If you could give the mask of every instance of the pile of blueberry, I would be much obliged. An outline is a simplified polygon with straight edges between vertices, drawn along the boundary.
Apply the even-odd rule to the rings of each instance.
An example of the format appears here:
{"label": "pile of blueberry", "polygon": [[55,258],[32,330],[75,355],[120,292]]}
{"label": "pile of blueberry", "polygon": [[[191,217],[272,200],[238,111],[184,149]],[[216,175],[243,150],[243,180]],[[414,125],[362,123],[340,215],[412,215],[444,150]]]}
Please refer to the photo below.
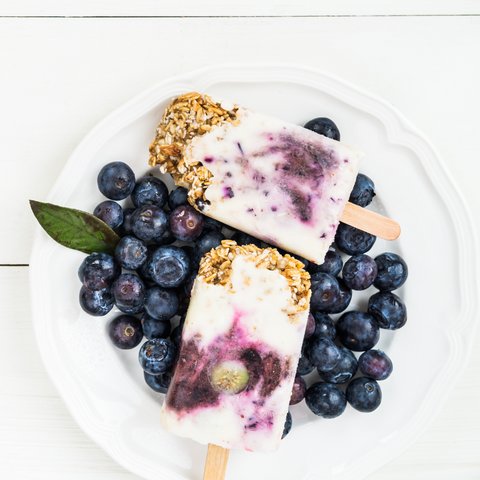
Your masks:
{"label": "pile of blueberry", "polygon": [[[84,311],[93,316],[105,316],[115,305],[123,314],[113,318],[108,327],[108,334],[114,345],[121,349],[133,349],[146,339],[139,351],[139,361],[147,384],[156,392],[165,393],[170,380],[194,281],[203,255],[220,244],[226,238],[224,232],[233,231],[231,238],[241,245],[254,244],[261,247],[262,241],[203,215],[188,204],[186,188],[178,187],[170,192],[163,181],[153,176],[146,176],[136,181],[134,173],[124,162],[112,162],[102,168],[97,179],[99,191],[108,199],[95,207],[94,214],[117,232],[121,239],[116,248],[114,257],[101,253],[90,254],[80,266],[78,274],[81,281],[80,304]],[[335,238],[336,249],[351,256],[344,264],[341,256],[332,246],[321,266],[297,256],[311,274],[311,310],[290,403],[297,404],[304,399],[312,412],[325,418],[335,418],[345,411],[347,401],[360,412],[372,412],[381,403],[381,390],[378,382],[389,377],[393,368],[391,360],[383,351],[373,349],[379,340],[380,328],[393,330],[402,327],[407,320],[405,304],[393,291],[403,285],[408,275],[407,266],[401,257],[392,253],[384,253],[374,259],[365,254],[374,246],[376,237],[341,223]],[[350,198],[351,202],[364,207],[370,204],[375,194],[373,182],[367,176],[359,174]],[[335,324],[329,314],[339,314],[346,310],[352,300],[352,290],[364,290],[373,285],[378,291],[369,299],[367,312],[351,311],[343,314]],[[308,122],[305,127],[339,141],[341,133],[330,119],[320,118]],[[303,377],[315,369],[321,380],[308,387]],[[116,201],[128,198],[134,208],[122,208]],[[291,430],[292,418],[289,412],[285,424],[284,436]],[[180,324],[172,329],[171,320],[176,316],[180,317]],[[337,386],[348,383],[345,393]],[[363,352],[358,360],[352,352]],[[354,378],[358,370],[363,376]]]}

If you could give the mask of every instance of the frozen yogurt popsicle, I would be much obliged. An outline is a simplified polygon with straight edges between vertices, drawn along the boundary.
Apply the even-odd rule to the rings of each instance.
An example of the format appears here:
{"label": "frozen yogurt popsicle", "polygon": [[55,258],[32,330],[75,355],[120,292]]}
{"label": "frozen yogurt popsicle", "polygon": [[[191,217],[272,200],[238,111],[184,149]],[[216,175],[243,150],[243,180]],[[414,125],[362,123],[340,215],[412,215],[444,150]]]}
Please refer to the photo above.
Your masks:
{"label": "frozen yogurt popsicle", "polygon": [[156,131],[156,136],[150,147],[150,166],[160,164],[160,171],[171,173],[177,184],[189,188],[189,202],[205,214],[274,245],[318,263],[323,263],[325,255],[333,241],[339,221],[356,179],[362,152],[299,126],[282,121],[227,102],[216,102],[206,95],[192,92],[174,99],[167,109]]}
{"label": "frozen yogurt popsicle", "polygon": [[274,452],[279,446],[284,426],[309,311],[310,277],[302,268],[303,264],[288,255],[282,256],[274,248],[260,249],[253,245],[239,247],[232,240],[224,240],[221,246],[207,254],[203,259],[193,287],[191,299],[184,326],[179,354],[165,399],[161,415],[161,424],[166,431],[204,443],[210,443],[229,449],[236,448],[259,452]]}

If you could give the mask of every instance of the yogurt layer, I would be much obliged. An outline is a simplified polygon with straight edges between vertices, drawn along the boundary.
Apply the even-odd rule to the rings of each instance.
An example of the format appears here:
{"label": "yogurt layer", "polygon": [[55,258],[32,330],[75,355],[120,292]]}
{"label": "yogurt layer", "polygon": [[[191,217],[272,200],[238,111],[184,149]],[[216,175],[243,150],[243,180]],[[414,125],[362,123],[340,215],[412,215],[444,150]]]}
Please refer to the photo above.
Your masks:
{"label": "yogurt layer", "polygon": [[203,135],[195,137],[185,150],[184,159],[187,164],[201,162],[213,175],[205,192],[206,204],[202,206],[202,213],[277,246],[318,263],[323,263],[325,255],[333,241],[337,227],[358,173],[359,163],[363,153],[358,150],[298,126],[240,107],[236,111],[237,122],[219,124]]}
{"label": "yogurt layer", "polygon": [[[227,448],[237,448],[259,452],[274,452],[280,444],[308,315],[308,308],[301,311],[292,298],[292,289],[287,280],[279,271],[256,267],[255,259],[246,255],[237,255],[232,261],[230,279],[226,285],[207,283],[202,275],[196,278],[183,331],[180,352],[162,410],[161,423],[164,429],[177,435],[190,438],[204,444],[211,443]],[[211,377],[213,369],[218,365],[230,361],[241,363],[249,374],[248,383],[243,391],[235,394],[219,392],[212,384]]]}

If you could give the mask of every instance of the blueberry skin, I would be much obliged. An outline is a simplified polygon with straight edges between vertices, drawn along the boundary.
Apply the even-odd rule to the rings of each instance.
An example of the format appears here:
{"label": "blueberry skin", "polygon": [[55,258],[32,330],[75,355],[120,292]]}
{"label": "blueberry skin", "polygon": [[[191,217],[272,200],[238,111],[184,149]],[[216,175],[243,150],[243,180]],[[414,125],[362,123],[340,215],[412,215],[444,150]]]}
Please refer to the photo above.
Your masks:
{"label": "blueberry skin", "polygon": [[359,173],[357,176],[355,183],[350,195],[349,202],[353,203],[361,207],[365,207],[369,205],[372,201],[375,195],[375,186],[373,181],[367,176],[363,174]]}
{"label": "blueberry skin", "polygon": [[171,380],[172,373],[168,372],[158,375],[152,375],[144,371],[144,377],[145,381],[150,388],[156,392],[164,394],[166,393]]}
{"label": "blueberry skin", "polygon": [[221,245],[222,240],[225,240],[225,236],[221,233],[217,232],[206,232],[197,240],[194,249],[193,253],[194,263],[199,265],[204,255],[217,247]]}
{"label": "blueberry skin", "polygon": [[354,290],[360,291],[366,289],[372,285],[377,275],[377,265],[374,259],[367,255],[363,254],[359,254],[351,257],[345,264],[343,268],[342,276],[346,286]]}
{"label": "blueberry skin", "polygon": [[332,419],[341,415],[345,411],[347,400],[345,394],[335,385],[323,382],[317,382],[307,389],[305,400],[308,407],[314,414],[327,419]]}
{"label": "blueberry skin", "polygon": [[85,258],[79,268],[78,273],[79,278],[86,288],[90,290],[102,290],[113,283],[121,274],[121,266],[115,261],[114,257],[104,253],[93,253]]}
{"label": "blueberry skin", "polygon": [[340,291],[337,279],[331,275],[324,273],[317,273],[311,276],[311,302],[310,300],[311,310],[318,311],[324,310],[332,305],[338,298]]}
{"label": "blueberry skin", "polygon": [[332,319],[326,314],[322,312],[314,312],[313,315],[315,322],[315,328],[313,336],[326,338],[334,343],[336,336],[336,328],[334,323]]}
{"label": "blueberry skin", "polygon": [[130,315],[120,315],[111,321],[108,327],[108,334],[111,341],[117,348],[125,350],[134,348],[139,345],[143,337],[142,325],[139,319]]}
{"label": "blueberry skin", "polygon": [[164,234],[168,224],[168,218],[165,212],[160,208],[154,205],[147,205],[136,209],[131,218],[132,228],[134,235],[147,242]]}
{"label": "blueberry skin", "polygon": [[378,292],[370,297],[367,311],[376,321],[381,328],[392,330],[398,329],[404,326],[407,320],[407,312],[405,304],[401,298],[390,292]]}
{"label": "blueberry skin", "polygon": [[175,316],[179,308],[179,302],[178,297],[174,290],[170,289],[164,289],[158,286],[153,286],[147,290],[144,303],[145,311],[152,317],[157,320],[164,321],[170,320],[174,316]]}
{"label": "blueberry skin", "polygon": [[312,336],[315,331],[316,327],[316,324],[314,316],[310,313],[309,313],[307,321],[307,323],[304,335],[304,339],[306,339]]}
{"label": "blueberry skin", "polygon": [[131,218],[135,210],[135,208],[127,208],[123,210],[123,221],[121,225],[115,230],[117,234],[121,237],[129,236],[133,235],[133,232],[131,222]]}
{"label": "blueberry skin", "polygon": [[288,434],[291,430],[293,422],[292,417],[290,412],[288,412],[286,418],[285,425],[284,423],[284,428],[281,439],[284,439]]}
{"label": "blueberry skin", "polygon": [[358,361],[359,370],[366,376],[377,381],[384,380],[390,376],[393,371],[393,364],[390,358],[383,351],[377,350],[368,350],[361,355]]}
{"label": "blueberry skin", "polygon": [[370,413],[377,409],[381,402],[382,398],[382,394],[380,386],[375,380],[364,377],[360,377],[353,380],[348,386],[346,392],[346,397],[351,406],[357,410],[364,413]]}
{"label": "blueberry skin", "polygon": [[303,376],[307,375],[312,372],[315,368],[315,366],[313,365],[305,354],[303,354],[299,359],[296,375],[299,376]]}
{"label": "blueberry skin", "polygon": [[97,184],[100,191],[103,195],[111,200],[121,200],[127,198],[132,192],[135,186],[135,175],[131,168],[126,164],[122,162],[111,162],[104,166],[99,173],[97,179]]}
{"label": "blueberry skin", "polygon": [[203,231],[209,231],[222,232],[222,230],[225,225],[217,220],[214,219],[210,217],[203,215]]}
{"label": "blueberry skin", "polygon": [[153,339],[144,343],[140,349],[139,354],[139,363],[144,371],[152,375],[159,375],[168,372],[173,366],[176,355],[176,347],[170,340],[164,339]]}
{"label": "blueberry skin", "polygon": [[132,315],[140,313],[144,311],[144,303],[146,295],[146,288],[144,282],[137,276],[133,274],[121,274],[112,286],[112,290],[115,300],[115,305],[123,312]]}
{"label": "blueberry skin", "polygon": [[324,261],[321,265],[315,264],[310,262],[307,269],[310,274],[321,273],[327,273],[335,277],[339,274],[342,269],[343,265],[343,261],[340,255],[336,252],[330,249],[326,254]]}
{"label": "blueberry skin", "polygon": [[169,222],[171,230],[176,239],[187,242],[190,241],[194,241],[202,235],[203,227],[203,218],[205,217],[189,205],[181,205],[173,210],[170,217]]}
{"label": "blueberry skin", "polygon": [[158,178],[153,176],[146,176],[137,181],[131,195],[131,200],[136,208],[149,205],[154,205],[162,209],[167,202],[168,196],[168,190],[164,182]]}
{"label": "blueberry skin", "polygon": [[371,249],[376,241],[376,237],[366,232],[340,222],[335,237],[335,245],[343,252],[350,255],[364,254]]}
{"label": "blueberry skin", "polygon": [[378,270],[377,276],[374,282],[374,286],[381,291],[392,291],[402,286],[408,278],[408,267],[403,258],[396,254],[392,253],[383,253],[375,258]]}
{"label": "blueberry skin", "polygon": [[168,197],[168,206],[172,211],[179,206],[184,205],[189,205],[188,198],[188,189],[184,187],[178,187],[171,191]]}
{"label": "blueberry skin", "polygon": [[82,309],[91,316],[103,316],[110,312],[114,304],[114,299],[111,291],[111,287],[109,286],[101,290],[91,290],[82,285],[79,296],[79,301]]}
{"label": "blueberry skin", "polygon": [[296,375],[292,389],[292,392],[289,404],[291,405],[295,405],[299,403],[304,399],[307,388],[305,380],[300,376]]}
{"label": "blueberry skin", "polygon": [[151,279],[158,285],[164,288],[172,288],[177,287],[186,281],[190,273],[190,260],[184,250],[180,247],[169,245],[171,246],[160,246],[153,252],[148,264],[148,273]]}
{"label": "blueberry skin", "polygon": [[339,349],[341,356],[340,360],[336,366],[330,371],[326,372],[318,370],[319,377],[326,382],[334,384],[344,384],[354,377],[358,368],[358,363],[354,354],[346,348],[340,346]]}
{"label": "blueberry skin", "polygon": [[342,312],[347,309],[351,301],[352,297],[352,291],[345,283],[342,278],[337,278],[339,286],[340,292],[339,296],[335,302],[329,307],[324,310],[325,313],[333,314]]}
{"label": "blueberry skin", "polygon": [[174,343],[177,348],[178,349],[180,345],[182,333],[186,317],[186,315],[183,315],[180,320],[179,325],[173,329],[170,336],[170,340]]}
{"label": "blueberry skin", "polygon": [[117,203],[108,199],[107,201],[102,202],[96,206],[93,212],[93,215],[101,220],[109,226],[110,228],[115,229],[119,227],[123,223],[124,215],[122,207]]}
{"label": "blueberry skin", "polygon": [[360,311],[351,311],[342,315],[337,322],[336,326],[338,338],[343,345],[353,351],[365,351],[374,347],[378,342],[380,336],[379,327],[375,320],[370,314]]}
{"label": "blueberry skin", "polygon": [[260,248],[261,248],[261,240],[258,239],[244,232],[238,230],[232,235],[231,240],[235,241],[239,246],[250,245],[248,244],[253,244]]}
{"label": "blueberry skin", "polygon": [[193,288],[194,283],[198,273],[195,271],[190,274],[190,275],[185,282],[183,286],[184,286],[184,290],[185,294],[189,297],[191,297],[191,293]]}
{"label": "blueberry skin", "polygon": [[171,324],[169,320],[163,321],[154,319],[146,312],[142,315],[141,326],[143,331],[143,335],[149,340],[156,338],[168,338],[171,332]]}
{"label": "blueberry skin", "polygon": [[330,371],[337,365],[341,357],[338,347],[330,340],[324,337],[314,336],[307,342],[307,346],[305,352],[310,361],[318,370],[325,371]]}
{"label": "blueberry skin", "polygon": [[176,239],[171,230],[169,224],[170,212],[166,212],[167,216],[167,225],[165,230],[162,235],[159,236],[154,238],[153,241],[158,245],[170,245],[176,241]]}
{"label": "blueberry skin", "polygon": [[318,117],[307,122],[303,127],[322,135],[335,140],[340,141],[340,133],[338,128],[334,122],[330,119],[326,117]]}
{"label": "blueberry skin", "polygon": [[147,257],[146,261],[142,264],[140,268],[137,269],[137,273],[140,277],[146,284],[149,283],[153,283],[153,281],[148,271],[149,266],[152,260],[153,253],[159,248],[158,245],[148,245],[147,248]]}
{"label": "blueberry skin", "polygon": [[147,259],[148,253],[147,245],[141,240],[133,236],[125,236],[119,242],[115,250],[115,260],[119,263],[122,268],[129,270],[135,270],[141,267]]}

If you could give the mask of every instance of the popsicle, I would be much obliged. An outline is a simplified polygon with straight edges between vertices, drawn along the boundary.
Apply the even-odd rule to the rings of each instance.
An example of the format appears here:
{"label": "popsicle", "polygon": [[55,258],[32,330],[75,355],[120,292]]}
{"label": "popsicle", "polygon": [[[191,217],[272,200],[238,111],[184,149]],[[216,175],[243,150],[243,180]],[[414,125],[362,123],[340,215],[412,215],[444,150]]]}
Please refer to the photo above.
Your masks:
{"label": "popsicle", "polygon": [[334,239],[335,232],[354,184],[363,152],[303,128],[225,101],[218,102],[206,95],[192,92],[178,97],[168,106],[156,131],[156,136],[150,147],[149,165],[160,165],[160,171],[172,174],[176,183],[188,188],[190,203],[202,213],[314,262],[323,263],[324,257]]}
{"label": "popsicle", "polygon": [[235,448],[258,452],[272,452],[279,448],[309,312],[310,278],[302,263],[288,255],[282,256],[274,248],[260,249],[254,245],[238,246],[233,240],[225,240],[218,248],[205,255],[193,287],[191,300],[183,329],[179,354],[161,412],[161,424],[166,431],[204,443],[213,444],[228,449]]}

